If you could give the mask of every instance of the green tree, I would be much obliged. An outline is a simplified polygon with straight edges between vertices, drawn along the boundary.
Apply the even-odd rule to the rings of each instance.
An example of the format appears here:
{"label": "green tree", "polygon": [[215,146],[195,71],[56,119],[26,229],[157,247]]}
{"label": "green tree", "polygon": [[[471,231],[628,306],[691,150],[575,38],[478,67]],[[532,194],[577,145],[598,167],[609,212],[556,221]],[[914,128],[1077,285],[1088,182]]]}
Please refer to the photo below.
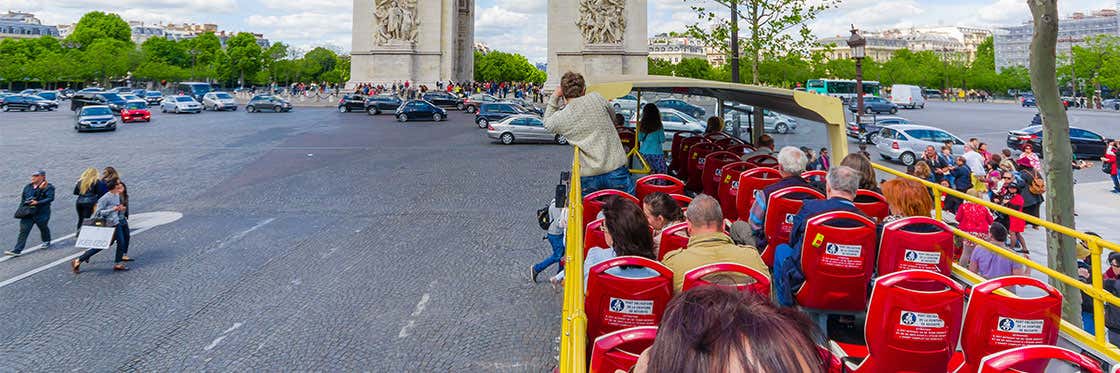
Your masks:
{"label": "green tree", "polygon": [[75,26],[71,34],[67,37],[67,41],[78,44],[83,48],[90,46],[96,41],[102,39],[113,39],[131,45],[131,27],[118,14],[95,11],[84,14]]}
{"label": "green tree", "polygon": [[210,80],[218,78],[219,67],[219,61],[225,61],[220,56],[226,54],[221,48],[221,43],[218,37],[212,32],[206,32],[194,38],[182,40],[178,42],[189,57],[190,64],[183,66],[190,72],[190,76],[192,80],[199,78]]}
{"label": "green tree", "polygon": [[133,77],[140,80],[144,80],[153,82],[164,81],[181,81],[189,77],[189,73],[186,69],[160,61],[146,61],[138,66],[133,72]]}
{"label": "green tree", "polygon": [[[1098,35],[1087,39],[1083,45],[1076,45],[1071,48],[1072,58],[1067,57],[1061,59],[1065,64],[1057,69],[1058,75],[1065,77],[1064,81],[1073,84],[1077,84],[1077,93],[1092,96],[1094,92],[1099,91],[1103,80],[1109,80],[1104,84],[1114,83],[1120,78],[1114,75],[1106,77],[1104,73],[1120,62],[1120,37],[1109,35]],[[1086,92],[1080,81],[1086,81],[1093,86],[1093,92]],[[1077,77],[1078,82],[1069,81],[1073,76]]]}
{"label": "green tree", "polygon": [[676,76],[700,79],[711,79],[712,75],[712,68],[706,59],[696,58],[684,58],[674,66],[673,71]]}
{"label": "green tree", "polygon": [[229,58],[229,64],[227,67],[231,77],[235,77],[239,86],[243,86],[246,81],[246,77],[253,77],[261,68],[262,48],[257,44],[256,37],[249,33],[241,32],[228,39],[226,43],[226,53]]}
{"label": "green tree", "polygon": [[673,76],[673,64],[667,60],[660,59],[648,58],[647,69],[649,75],[654,75]]}
{"label": "green tree", "polygon": [[534,82],[543,83],[545,75],[525,58],[524,55],[494,51],[484,54],[476,51],[474,55],[475,63],[475,70],[474,75],[476,81],[500,81],[523,82]]}
{"label": "green tree", "polygon": [[133,49],[132,44],[109,38],[103,38],[95,41],[85,48],[82,60],[85,65],[89,67],[87,79],[99,82],[104,86],[109,86],[112,80],[122,78],[129,71]]}
{"label": "green tree", "polygon": [[[321,77],[321,75],[334,69],[337,63],[337,55],[331,50],[321,47],[316,47],[304,55],[302,58],[308,62],[310,66],[314,66],[314,71],[310,73],[313,80],[326,80]],[[332,78],[338,79],[340,76],[332,76]]]}
{"label": "green tree", "polygon": [[144,57],[144,62],[156,62],[186,68],[191,66],[191,57],[185,47],[185,43],[179,43],[160,37],[153,37],[144,41],[140,47]]}

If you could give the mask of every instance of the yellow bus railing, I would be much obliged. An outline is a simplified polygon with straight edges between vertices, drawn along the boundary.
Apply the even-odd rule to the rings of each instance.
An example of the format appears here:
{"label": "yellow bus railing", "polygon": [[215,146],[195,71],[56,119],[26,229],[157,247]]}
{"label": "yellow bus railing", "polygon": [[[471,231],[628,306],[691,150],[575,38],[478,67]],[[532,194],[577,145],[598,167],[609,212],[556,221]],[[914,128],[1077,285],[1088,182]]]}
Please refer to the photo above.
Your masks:
{"label": "yellow bus railing", "polygon": [[583,256],[583,221],[582,190],[580,179],[579,148],[574,148],[567,202],[568,208],[568,221],[565,236],[565,260],[562,316],[559,369],[560,373],[581,373],[587,370],[587,360],[586,315],[584,311]]}
{"label": "yellow bus railing", "polygon": [[[899,177],[917,181],[935,192],[934,205],[936,218],[941,221],[943,214],[943,206],[939,197],[944,194],[982,205],[990,209],[1028,222],[1082,241],[1088,245],[1091,255],[1091,284],[1086,284],[1077,279],[1023,257],[1012,251],[998,246],[958,229],[954,229],[954,234],[988,250],[1048,276],[1052,279],[1081,291],[1093,298],[1093,310],[1094,330],[1093,334],[1086,333],[1081,326],[1063,320],[1059,329],[1073,340],[1104,355],[1114,361],[1120,361],[1120,350],[1108,342],[1105,327],[1105,315],[1104,302],[1120,307],[1120,298],[1103,289],[1102,269],[1100,257],[1104,249],[1120,252],[1120,245],[1097,237],[974,197],[957,191],[878,164],[873,163],[873,167],[880,171]],[[986,280],[980,276],[955,263],[952,270],[957,277],[973,284]]]}

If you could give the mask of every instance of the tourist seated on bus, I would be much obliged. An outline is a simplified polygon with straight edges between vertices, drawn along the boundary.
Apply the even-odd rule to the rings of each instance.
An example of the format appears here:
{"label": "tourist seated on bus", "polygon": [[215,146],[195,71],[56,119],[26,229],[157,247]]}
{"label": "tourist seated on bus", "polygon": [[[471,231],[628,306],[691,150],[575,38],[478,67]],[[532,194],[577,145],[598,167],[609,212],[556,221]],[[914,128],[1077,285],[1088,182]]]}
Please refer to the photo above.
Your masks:
{"label": "tourist seated on bus", "polygon": [[786,372],[822,373],[827,371],[814,342],[818,338],[813,325],[803,314],[794,309],[777,307],[764,298],[750,292],[738,292],[722,286],[701,286],[677,295],[667,306],[654,343],[642,353],[632,371],[636,373],[659,372],[705,372],[718,373],[763,372],[769,373]]}
{"label": "tourist seated on bus", "polygon": [[884,224],[908,217],[930,217],[933,204],[932,197],[924,185],[914,180],[902,178],[895,178],[881,183],[881,191],[889,206],[890,214],[883,220]]}
{"label": "tourist seated on bus", "polygon": [[710,196],[702,194],[692,200],[685,214],[691,235],[687,247],[667,253],[662,262],[674,272],[674,287],[677,292],[681,291],[685,275],[690,270],[709,264],[727,262],[741,264],[768,275],[769,269],[762,260],[758,250],[754,247],[736,245],[728,235],[723,232],[723,217],[721,208],[717,200]]}
{"label": "tourist seated on bus", "polygon": [[853,203],[860,180],[860,174],[854,169],[844,166],[839,166],[830,170],[827,176],[826,188],[827,200],[806,200],[798,214],[793,217],[789,243],[778,245],[775,249],[773,285],[777,301],[784,306],[794,306],[793,293],[804,283],[804,275],[801,271],[800,264],[801,248],[807,221],[814,217],[824,213],[836,211],[848,211],[861,215],[865,215]]}
{"label": "tourist seated on bus", "polygon": [[[840,165],[850,167],[859,172],[861,176],[860,178],[859,189],[872,191],[881,194],[881,190],[877,181],[875,171],[869,158],[861,153],[853,153],[844,157],[841,161]],[[871,201],[861,201],[858,196],[855,202],[873,202]]]}
{"label": "tourist seated on bus", "polygon": [[569,72],[563,75],[560,85],[550,98],[543,118],[544,126],[549,132],[562,136],[571,144],[579,148],[579,156],[582,192],[584,196],[599,190],[608,189],[617,189],[633,194],[635,186],[626,163],[626,150],[618,139],[617,131],[614,127],[614,113],[609,103],[598,93],[585,94],[585,84],[583,76],[577,73]]}
{"label": "tourist seated on bus", "polygon": [[652,230],[653,242],[653,247],[655,250],[660,247],[661,234],[663,230],[671,226],[684,222],[685,218],[684,214],[678,203],[668,194],[661,192],[655,192],[646,196],[643,201],[643,211]]}
{"label": "tourist seated on bus", "polygon": [[775,152],[775,146],[773,138],[769,135],[763,134],[758,139],[756,146],[756,150],[749,153],[743,155],[741,158],[745,161],[750,158],[759,155],[773,155]]}
{"label": "tourist seated on bus", "polygon": [[713,134],[722,134],[724,130],[725,125],[723,119],[717,116],[712,116],[707,119],[704,135]]}
{"label": "tourist seated on bus", "polygon": [[[649,225],[643,212],[637,204],[629,200],[613,196],[608,196],[603,207],[604,222],[601,226],[606,244],[611,247],[601,248],[590,248],[585,259],[583,268],[585,289],[589,272],[592,267],[609,259],[619,256],[638,256],[654,260],[656,257]],[[652,269],[641,267],[620,267],[611,269],[606,272],[619,277],[636,278],[656,277],[658,273]]]}
{"label": "tourist seated on bus", "polygon": [[768,199],[771,193],[784,188],[793,186],[812,187],[801,175],[805,170],[808,160],[805,153],[795,147],[784,147],[779,153],[777,158],[781,168],[780,172],[782,179],[775,183],[755,192],[753,204],[750,211],[750,225],[757,247],[766,247],[768,241],[764,231],[766,210]]}

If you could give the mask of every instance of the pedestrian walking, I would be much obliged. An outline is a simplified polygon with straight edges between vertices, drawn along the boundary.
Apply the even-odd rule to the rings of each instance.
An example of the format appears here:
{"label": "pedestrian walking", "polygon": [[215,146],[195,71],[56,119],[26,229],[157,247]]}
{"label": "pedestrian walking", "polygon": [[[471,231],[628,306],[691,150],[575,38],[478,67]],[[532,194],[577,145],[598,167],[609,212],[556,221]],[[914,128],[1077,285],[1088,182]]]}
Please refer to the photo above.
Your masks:
{"label": "pedestrian walking", "polygon": [[96,204],[100,197],[108,192],[105,182],[100,179],[97,170],[92,167],[88,167],[80,176],[74,188],[73,194],[77,196],[75,204],[78,219],[76,231],[80,231],[83,221],[91,217]]}
{"label": "pedestrian walking", "polygon": [[26,245],[26,240],[33,226],[38,227],[45,250],[51,247],[51,235],[49,227],[50,208],[55,196],[54,186],[47,182],[45,171],[39,170],[32,174],[30,183],[24,186],[21,195],[20,205],[16,212],[15,217],[20,219],[20,229],[16,244],[13,249],[4,253],[11,256],[20,256]]}
{"label": "pedestrian walking", "polygon": [[[126,187],[120,183],[113,183],[109,185],[110,192],[101,197],[98,202],[94,218],[104,218],[106,225],[115,227],[114,238],[116,245],[116,255],[113,270],[122,271],[129,269],[122,263],[132,259],[125,257],[129,243],[123,231],[127,226],[125,214],[126,207],[121,204],[121,197]],[[78,258],[71,260],[71,265],[73,273],[79,273],[81,263],[87,263],[91,257],[103,249],[88,249]]]}
{"label": "pedestrian walking", "polygon": [[[554,198],[548,206],[548,214],[550,221],[547,231],[546,238],[550,244],[552,249],[552,255],[531,267],[531,279],[536,284],[538,275],[553,264],[560,263],[565,253],[565,236],[567,225],[568,210],[566,206],[566,200],[567,188],[563,184],[557,187]],[[563,264],[559,264],[558,273],[563,271]]]}
{"label": "pedestrian walking", "polygon": [[1118,175],[1118,159],[1120,159],[1120,141],[1114,141],[1109,144],[1102,160],[1102,171],[1109,175],[1113,183],[1113,188],[1112,193],[1120,193],[1120,175]]}
{"label": "pedestrian walking", "polygon": [[659,110],[656,105],[650,103],[644,105],[641,120],[639,125],[640,137],[639,151],[650,167],[653,174],[667,174],[667,168],[663,145],[665,141],[665,133],[659,112]]}

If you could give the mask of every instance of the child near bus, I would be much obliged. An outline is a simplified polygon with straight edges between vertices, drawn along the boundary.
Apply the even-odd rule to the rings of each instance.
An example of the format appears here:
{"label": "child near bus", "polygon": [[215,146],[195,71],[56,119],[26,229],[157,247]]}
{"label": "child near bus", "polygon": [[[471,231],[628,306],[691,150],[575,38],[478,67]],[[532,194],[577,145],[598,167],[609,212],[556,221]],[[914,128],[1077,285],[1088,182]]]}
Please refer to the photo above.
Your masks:
{"label": "child near bus", "polygon": [[[978,246],[973,251],[969,263],[969,270],[980,275],[984,278],[989,279],[1012,275],[1026,275],[1027,273],[1024,266],[1016,263],[1005,257],[989,250],[984,247]],[[989,228],[990,243],[1001,248],[1005,248],[1008,232],[1007,228],[998,222],[993,222]],[[1029,256],[1024,253],[1023,256]]]}

